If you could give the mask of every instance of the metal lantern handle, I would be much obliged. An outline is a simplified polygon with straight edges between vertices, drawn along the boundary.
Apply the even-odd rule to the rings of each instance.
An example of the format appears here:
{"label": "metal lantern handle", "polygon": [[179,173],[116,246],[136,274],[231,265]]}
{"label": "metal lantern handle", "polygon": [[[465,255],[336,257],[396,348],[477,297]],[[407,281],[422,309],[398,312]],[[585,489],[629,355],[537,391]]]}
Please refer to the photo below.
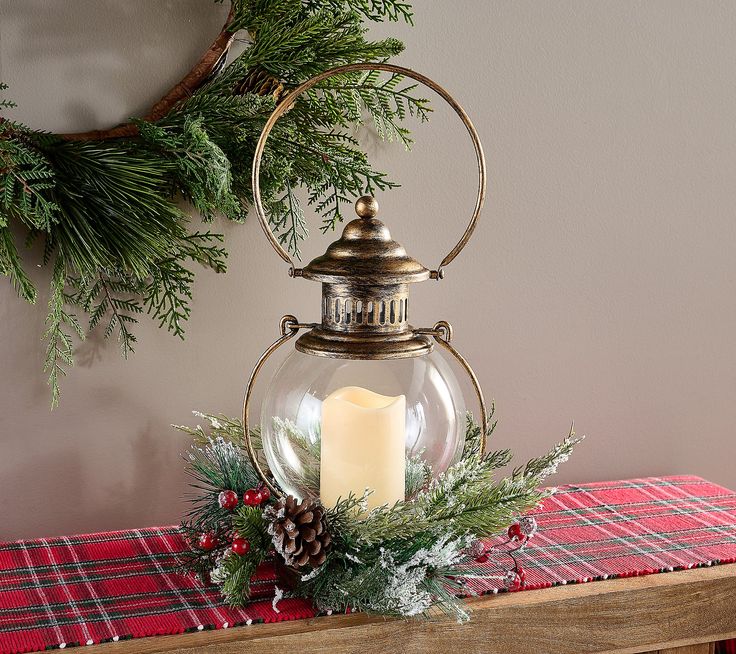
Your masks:
{"label": "metal lantern handle", "polygon": [[243,406],[243,427],[245,444],[251,463],[262,480],[274,495],[279,497],[283,495],[282,491],[275,485],[271,481],[261,465],[260,461],[254,447],[249,422],[249,409],[251,397],[257,376],[267,360],[273,353],[297,334],[302,327],[310,328],[315,326],[311,324],[307,325],[298,322],[297,318],[292,315],[286,315],[281,318],[280,325],[281,336],[269,346],[259,359],[250,375],[246,387]]}
{"label": "metal lantern handle", "polygon": [[271,245],[282,260],[289,264],[289,275],[294,276],[301,276],[301,269],[296,268],[291,257],[271,231],[263,206],[260,187],[260,169],[262,158],[268,137],[278,119],[292,107],[298,97],[324,80],[336,75],[359,71],[383,71],[402,75],[423,84],[435,92],[449,104],[462,121],[468,131],[475,151],[478,170],[478,190],[475,206],[470,220],[462,236],[452,249],[441,261],[439,267],[431,272],[431,278],[439,279],[443,278],[443,267],[452,262],[463,249],[472,235],[477,223],[485,199],[487,179],[485,157],[478,134],[471,120],[460,104],[441,86],[429,78],[408,68],[386,63],[365,62],[338,66],[323,72],[300,85],[289,93],[279,104],[268,119],[262,131],[254,153],[252,173],[252,185],[255,208],[262,228]]}
{"label": "metal lantern handle", "polygon": [[[246,449],[251,462],[255,470],[263,482],[276,497],[283,497],[283,492],[271,480],[262,466],[254,445],[250,427],[249,412],[252,393],[258,375],[269,357],[279,348],[294,337],[303,328],[309,329],[315,327],[314,323],[300,323],[294,315],[286,315],[281,318],[280,327],[281,336],[268,347],[263,353],[256,364],[247,382],[243,405],[243,427]],[[479,403],[481,414],[481,435],[478,456],[484,455],[488,430],[488,416],[482,390],[476,375],[467,360],[451,345],[452,333],[452,328],[450,324],[444,321],[439,321],[432,329],[418,329],[414,332],[430,335],[441,345],[450,352],[461,365],[470,378]]]}
{"label": "metal lantern handle", "polygon": [[480,420],[481,432],[479,450],[479,456],[484,456],[487,440],[487,436],[489,428],[487,408],[483,392],[478,379],[470,364],[460,352],[455,349],[451,342],[453,334],[453,329],[450,323],[446,321],[439,321],[430,329],[415,329],[414,332],[426,334],[431,336],[455,358],[469,377],[478,401],[481,415]]}

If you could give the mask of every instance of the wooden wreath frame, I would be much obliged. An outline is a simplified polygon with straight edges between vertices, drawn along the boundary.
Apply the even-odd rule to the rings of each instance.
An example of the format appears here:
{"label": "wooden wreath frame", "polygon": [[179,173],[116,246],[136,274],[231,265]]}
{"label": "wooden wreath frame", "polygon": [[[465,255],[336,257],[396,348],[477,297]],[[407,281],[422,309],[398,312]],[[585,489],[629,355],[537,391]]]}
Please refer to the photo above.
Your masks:
{"label": "wooden wreath frame", "polygon": [[[218,64],[227,54],[232,44],[235,32],[230,29],[234,14],[233,1],[231,0],[229,13],[220,32],[207,50],[194,65],[181,81],[168,90],[164,96],[154,104],[150,110],[142,119],[149,122],[154,122],[166,116],[177,103],[193,94],[209,77],[216,68]],[[67,141],[94,141],[134,137],[140,132],[136,124],[129,122],[108,129],[59,134],[60,138]]]}

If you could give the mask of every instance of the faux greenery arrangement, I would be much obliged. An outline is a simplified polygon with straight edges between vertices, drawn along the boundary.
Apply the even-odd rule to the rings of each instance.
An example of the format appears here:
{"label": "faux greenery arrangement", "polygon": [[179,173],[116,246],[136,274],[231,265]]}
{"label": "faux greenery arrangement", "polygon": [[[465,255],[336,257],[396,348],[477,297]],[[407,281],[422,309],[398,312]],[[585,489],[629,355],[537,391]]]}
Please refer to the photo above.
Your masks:
{"label": "faux greenery arrangement", "polygon": [[[250,177],[252,155],[263,124],[285,92],[319,72],[335,65],[363,61],[382,61],[401,52],[403,45],[395,39],[366,40],[366,21],[412,21],[411,5],[399,0],[232,0],[230,14],[220,35],[188,75],[158,102],[147,116],[109,130],[72,134],[48,134],[0,117],[0,269],[24,300],[35,304],[38,292],[25,270],[15,238],[20,235],[29,246],[40,238],[43,243],[42,263],[52,269],[45,337],[48,343],[45,362],[54,406],[59,402],[59,379],[73,362],[74,335],[81,339],[90,329],[103,329],[106,337],[116,333],[124,356],[134,349],[136,338],[132,328],[144,312],[173,334],[182,337],[190,312],[195,263],[223,273],[226,269],[223,235],[196,225],[176,201],[185,198],[208,224],[218,213],[235,222],[244,221],[251,198]],[[384,79],[372,72],[333,77],[298,100],[271,136],[260,182],[272,225],[281,242],[298,256],[300,241],[309,234],[295,188],[307,188],[309,203],[323,219],[321,230],[328,231],[343,219],[343,205],[356,196],[396,185],[382,173],[374,171],[349,130],[369,113],[380,136],[410,145],[408,130],[400,124],[410,114],[424,121],[430,109],[398,75]],[[248,47],[227,66],[223,65],[235,33],[247,32]],[[88,315],[86,327],[77,318],[76,310]],[[11,101],[0,98],[0,109],[14,107]]]}
{"label": "faux greenery arrangement", "polygon": [[[181,527],[192,546],[183,562],[185,568],[218,585],[227,602],[240,606],[249,599],[251,577],[261,563],[272,557],[283,578],[275,603],[284,593],[312,599],[320,610],[344,611],[353,610],[399,616],[448,614],[460,621],[468,620],[468,611],[460,596],[473,594],[472,579],[483,578],[502,579],[508,588],[519,588],[525,574],[512,555],[513,566],[504,566],[499,556],[509,556],[508,548],[502,553],[482,540],[495,535],[553,491],[540,489],[541,483],[567,459],[580,439],[573,431],[547,454],[517,468],[506,478],[497,478],[497,470],[511,462],[510,450],[479,453],[481,429],[468,417],[464,450],[461,460],[433,480],[431,474],[409,474],[411,467],[407,461],[406,500],[365,511],[365,497],[348,496],[332,507],[323,507],[317,499],[274,498],[261,482],[243,447],[243,424],[224,415],[195,414],[209,422],[209,428],[177,426],[195,439],[187,461],[196,491],[190,512]],[[521,548],[537,529],[532,517],[522,517],[508,529],[508,542]],[[490,575],[484,563],[498,557],[498,571]],[[489,419],[489,436],[497,423]]]}

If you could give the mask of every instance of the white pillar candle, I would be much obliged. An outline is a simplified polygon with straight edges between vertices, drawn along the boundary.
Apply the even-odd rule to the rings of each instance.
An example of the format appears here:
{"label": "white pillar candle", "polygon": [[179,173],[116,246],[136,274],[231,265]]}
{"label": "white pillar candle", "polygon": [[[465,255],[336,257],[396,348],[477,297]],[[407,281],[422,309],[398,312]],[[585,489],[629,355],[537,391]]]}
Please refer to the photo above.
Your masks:
{"label": "white pillar candle", "polygon": [[369,509],[386,503],[392,504],[405,498],[405,473],[406,405],[405,396],[391,397],[381,395],[360,387],[350,386],[336,390],[325,399],[322,405],[320,470],[320,497],[323,504],[328,507],[334,506],[338,498],[345,498],[351,493],[361,497],[367,487],[373,491],[367,498]]}

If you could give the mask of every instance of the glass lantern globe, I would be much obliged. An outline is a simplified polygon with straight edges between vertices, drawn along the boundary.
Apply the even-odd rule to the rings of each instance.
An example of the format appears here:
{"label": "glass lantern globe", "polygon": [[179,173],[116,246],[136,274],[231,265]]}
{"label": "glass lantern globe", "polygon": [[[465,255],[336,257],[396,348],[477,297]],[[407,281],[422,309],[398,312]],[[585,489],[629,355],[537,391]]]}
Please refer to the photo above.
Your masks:
{"label": "glass lantern globe", "polygon": [[[270,471],[284,492],[299,498],[320,496],[320,459],[323,442],[323,413],[325,400],[347,389],[365,391],[370,398],[377,398],[382,407],[403,396],[405,405],[398,405],[405,417],[397,419],[405,436],[403,448],[394,458],[403,458],[401,462],[381,460],[380,469],[396,465],[406,473],[406,484],[418,474],[437,476],[461,458],[465,437],[465,402],[453,370],[438,350],[419,356],[386,360],[361,360],[321,357],[294,351],[283,362],[268,385],[261,409],[261,430],[262,446]],[[347,447],[366,447],[365,465],[369,467],[373,449],[381,448],[377,433],[361,434],[339,433]],[[352,488],[358,497],[365,489]],[[325,496],[322,500],[329,504],[335,499]],[[384,503],[380,501],[369,502],[369,506]]]}

